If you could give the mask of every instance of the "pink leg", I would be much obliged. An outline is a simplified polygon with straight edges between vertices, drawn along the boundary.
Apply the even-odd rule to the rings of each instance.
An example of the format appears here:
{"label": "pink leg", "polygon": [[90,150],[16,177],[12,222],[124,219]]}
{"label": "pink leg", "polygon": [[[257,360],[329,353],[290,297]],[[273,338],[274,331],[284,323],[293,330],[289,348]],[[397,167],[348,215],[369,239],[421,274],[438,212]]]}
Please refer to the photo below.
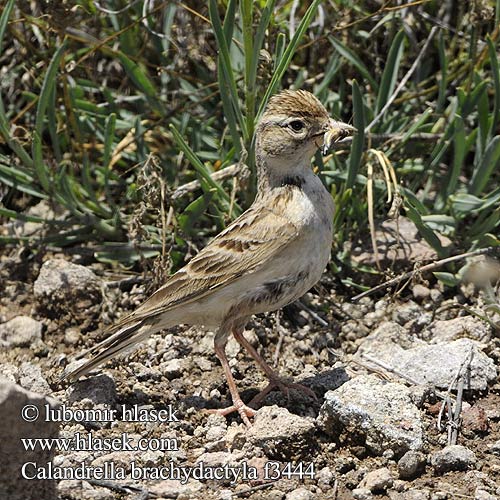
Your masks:
{"label": "pink leg", "polygon": [[223,342],[219,340],[216,335],[215,346],[215,352],[221,363],[223,368],[232,398],[233,405],[224,409],[208,410],[210,413],[214,413],[226,416],[234,411],[238,412],[242,420],[247,427],[251,426],[249,418],[255,416],[256,411],[244,404],[240,396],[230,368],[228,360],[225,352],[225,348],[227,340],[226,338],[222,338]]}
{"label": "pink leg", "polygon": [[262,402],[269,393],[275,388],[277,388],[289,397],[290,389],[292,389],[306,394],[314,399],[317,399],[316,394],[309,388],[303,385],[289,382],[281,378],[266,362],[244,336],[242,328],[234,329],[233,330],[233,335],[240,345],[245,348],[269,379],[269,385],[264,389],[251,400],[249,404],[253,406]]}

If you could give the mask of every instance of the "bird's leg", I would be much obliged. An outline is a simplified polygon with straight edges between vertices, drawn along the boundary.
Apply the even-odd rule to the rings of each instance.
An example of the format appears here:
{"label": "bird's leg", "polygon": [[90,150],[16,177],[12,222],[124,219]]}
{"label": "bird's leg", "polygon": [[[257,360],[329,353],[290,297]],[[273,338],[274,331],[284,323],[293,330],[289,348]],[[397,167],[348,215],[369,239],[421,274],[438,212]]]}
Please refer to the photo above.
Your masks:
{"label": "bird's leg", "polygon": [[289,397],[290,388],[306,394],[314,399],[317,399],[316,394],[309,388],[301,384],[294,383],[287,381],[282,378],[271,368],[257,351],[243,335],[243,328],[234,328],[232,332],[235,338],[241,346],[247,350],[247,351],[256,362],[269,379],[269,385],[265,388],[251,400],[249,404],[253,406],[253,405],[261,403],[270,392],[275,388],[277,388]]}
{"label": "bird's leg", "polygon": [[223,409],[207,410],[211,413],[219,414],[225,416],[235,411],[238,412],[242,420],[247,427],[251,426],[249,418],[255,416],[256,411],[244,404],[240,396],[230,368],[228,360],[225,352],[225,348],[227,343],[227,335],[218,333],[215,338],[214,348],[215,352],[221,363],[227,380],[232,399],[233,405]]}

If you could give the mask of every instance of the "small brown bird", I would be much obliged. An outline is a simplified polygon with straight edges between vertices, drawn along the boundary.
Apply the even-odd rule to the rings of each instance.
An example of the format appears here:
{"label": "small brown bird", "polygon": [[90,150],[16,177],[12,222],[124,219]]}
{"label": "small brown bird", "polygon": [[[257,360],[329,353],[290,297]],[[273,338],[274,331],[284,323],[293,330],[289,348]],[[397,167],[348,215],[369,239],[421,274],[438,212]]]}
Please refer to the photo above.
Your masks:
{"label": "small brown bird", "polygon": [[225,352],[230,332],[254,359],[270,380],[269,386],[253,402],[260,400],[274,387],[286,391],[291,387],[305,389],[299,385],[283,381],[262,358],[242,334],[251,315],[279,309],[298,299],[318,281],[329,260],[332,241],[332,220],[334,208],[331,196],[311,168],[311,159],[317,149],[323,147],[325,154],[334,142],[354,133],[354,127],[331,119],[320,101],[309,92],[286,90],[272,97],[256,129],[256,161],[258,180],[258,192],[253,205],[216,237],[185,266],[169,278],[166,283],[133,312],[120,320],[110,331],[110,336],[80,356],[93,355],[91,359],[68,375],[72,381],[118,354],[130,349],[152,334],[178,324],[204,325],[217,331],[215,338],[215,351],[224,369],[234,405],[216,412],[225,415],[237,410],[246,425],[250,425],[250,418],[256,412],[241,400]]}

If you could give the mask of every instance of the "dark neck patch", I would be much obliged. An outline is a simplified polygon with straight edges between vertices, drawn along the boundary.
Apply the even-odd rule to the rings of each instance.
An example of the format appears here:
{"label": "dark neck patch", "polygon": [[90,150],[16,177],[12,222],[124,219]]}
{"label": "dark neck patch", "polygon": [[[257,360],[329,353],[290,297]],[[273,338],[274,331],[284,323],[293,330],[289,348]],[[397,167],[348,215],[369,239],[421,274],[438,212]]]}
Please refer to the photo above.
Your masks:
{"label": "dark neck patch", "polygon": [[294,186],[300,188],[301,188],[304,182],[304,178],[301,176],[287,176],[285,177],[284,177],[280,184],[281,187],[290,186]]}

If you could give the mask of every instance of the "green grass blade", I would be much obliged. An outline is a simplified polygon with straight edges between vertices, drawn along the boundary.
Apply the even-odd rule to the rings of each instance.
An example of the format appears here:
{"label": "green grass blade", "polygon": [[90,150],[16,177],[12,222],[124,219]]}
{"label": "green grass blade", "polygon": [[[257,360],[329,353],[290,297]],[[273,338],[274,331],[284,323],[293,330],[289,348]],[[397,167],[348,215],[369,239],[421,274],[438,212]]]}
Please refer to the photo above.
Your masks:
{"label": "green grass blade", "polygon": [[487,146],[483,156],[474,171],[472,177],[469,187],[469,192],[474,195],[479,196],[484,189],[489,183],[493,172],[497,169],[500,164],[500,136],[495,136]]}
{"label": "green grass blade", "polygon": [[345,59],[358,70],[361,75],[367,80],[375,93],[378,92],[378,85],[375,79],[373,78],[368,69],[355,52],[351,50],[343,44],[338,40],[332,36],[329,36],[328,39],[340,55]]}
{"label": "green grass blade", "polygon": [[231,44],[231,40],[232,40],[235,23],[236,4],[236,0],[229,0],[226,9],[226,13],[224,19],[223,26],[223,30],[228,48]]}
{"label": "green grass blade", "polygon": [[391,45],[384,70],[382,76],[376,103],[375,115],[382,109],[393,92],[396,84],[399,68],[404,47],[405,35],[404,31],[400,30],[396,35]]}
{"label": "green grass blade", "polygon": [[219,16],[216,0],[209,0],[209,12],[210,18],[216,39],[219,52],[219,62],[222,67],[222,74],[226,81],[235,115],[245,138],[247,138],[246,126],[244,118],[240,107],[237,88],[233,70],[231,64],[229,48]]}
{"label": "green grass blade", "polygon": [[205,166],[186,142],[173,124],[170,124],[170,130],[172,131],[175,140],[179,147],[184,153],[191,164],[195,168],[201,179],[203,179],[210,188],[215,189],[217,196],[227,204],[230,202],[230,198],[219,183],[213,180]]}
{"label": "green grass blade", "polygon": [[258,110],[257,117],[261,115],[265,108],[270,97],[276,90],[285,72],[288,68],[295,52],[305,32],[310,24],[318,6],[321,2],[321,0],[314,0],[309,7],[303,17],[292,39],[288,45],[277,67],[262,99]]}
{"label": "green grass blade", "polygon": [[66,44],[64,41],[57,50],[49,64],[48,68],[43,81],[38,101],[35,122],[35,128],[33,138],[32,153],[35,171],[40,182],[44,190],[49,194],[52,190],[52,185],[50,179],[50,172],[43,159],[42,144],[42,135],[44,127],[44,121],[48,105],[51,98],[52,92],[55,86],[58,68],[66,49]]}
{"label": "green grass blade", "polygon": [[2,14],[0,17],[0,54],[2,53],[3,45],[3,39],[6,29],[10,15],[14,6],[15,0],[8,0],[3,9]]}
{"label": "green grass blade", "polygon": [[104,144],[102,162],[103,167],[108,169],[111,159],[112,149],[114,141],[115,136],[116,120],[116,113],[111,113],[107,118],[105,122],[104,139],[105,140]]}
{"label": "green grass blade", "polygon": [[353,80],[352,88],[353,110],[353,125],[356,127],[357,131],[353,138],[349,163],[348,174],[346,182],[346,188],[348,189],[353,187],[361,163],[364,147],[364,131],[365,127],[364,108],[364,104],[362,95],[360,89],[356,80]]}
{"label": "green grass blade", "polygon": [[447,90],[448,90],[447,79],[448,63],[448,59],[445,48],[443,31],[441,31],[439,35],[438,42],[438,50],[440,66],[440,80],[438,86],[439,87],[438,96],[436,107],[436,112],[440,112],[443,108],[445,103]]}
{"label": "green grass blade", "polygon": [[494,103],[492,115],[492,119],[490,129],[490,135],[493,135],[497,129],[497,127],[500,117],[500,75],[498,59],[496,47],[490,37],[488,35],[487,39],[488,51],[490,62],[494,85]]}
{"label": "green grass blade", "polygon": [[274,73],[277,69],[280,63],[284,53],[286,41],[286,35],[283,33],[279,33],[276,40],[276,44],[274,58],[273,69]]}

